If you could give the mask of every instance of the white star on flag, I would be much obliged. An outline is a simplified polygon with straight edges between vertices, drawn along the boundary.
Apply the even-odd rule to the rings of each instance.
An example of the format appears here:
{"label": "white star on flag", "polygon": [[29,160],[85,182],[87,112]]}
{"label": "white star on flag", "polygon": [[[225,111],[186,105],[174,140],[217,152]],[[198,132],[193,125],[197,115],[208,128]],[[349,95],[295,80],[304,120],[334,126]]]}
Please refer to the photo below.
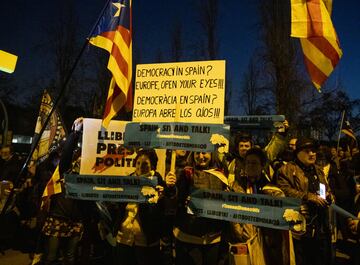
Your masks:
{"label": "white star on flag", "polygon": [[123,7],[127,7],[123,4],[119,3],[112,3],[117,9],[116,13],[115,13],[114,17],[118,17],[120,16],[121,8]]}

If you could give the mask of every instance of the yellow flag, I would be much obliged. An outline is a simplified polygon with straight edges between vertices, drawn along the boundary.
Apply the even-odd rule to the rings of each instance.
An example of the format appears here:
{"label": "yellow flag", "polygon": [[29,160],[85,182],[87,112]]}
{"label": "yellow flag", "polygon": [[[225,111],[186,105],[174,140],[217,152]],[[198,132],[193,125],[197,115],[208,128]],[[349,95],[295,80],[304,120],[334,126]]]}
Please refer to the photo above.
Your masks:
{"label": "yellow flag", "polygon": [[0,71],[3,71],[9,73],[13,73],[15,69],[17,61],[17,56],[7,52],[0,50]]}
{"label": "yellow flag", "polygon": [[42,199],[41,208],[43,209],[46,204],[49,200],[52,195],[57,194],[62,192],[61,184],[60,179],[59,166],[57,166],[52,176],[48,182],[43,192]]}

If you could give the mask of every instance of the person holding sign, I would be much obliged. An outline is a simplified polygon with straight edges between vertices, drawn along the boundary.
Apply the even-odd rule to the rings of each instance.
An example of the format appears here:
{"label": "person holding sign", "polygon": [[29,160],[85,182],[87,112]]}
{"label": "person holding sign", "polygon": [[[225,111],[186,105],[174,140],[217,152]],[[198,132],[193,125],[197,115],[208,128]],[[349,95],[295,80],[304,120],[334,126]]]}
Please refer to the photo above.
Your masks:
{"label": "person holding sign", "polygon": [[225,190],[227,186],[227,178],[220,170],[215,171],[210,169],[219,169],[215,162],[215,154],[204,152],[194,152],[189,155],[187,166],[182,171],[177,174],[170,172],[167,174],[166,181],[167,186],[176,190],[175,192],[177,201],[177,213],[175,218],[173,231],[176,241],[175,245],[176,253],[176,259],[175,263],[178,265],[216,265],[220,257],[220,246],[222,230],[226,224],[224,221],[197,217],[186,207],[192,190],[197,189]]}
{"label": "person holding sign", "polygon": [[235,154],[235,158],[233,159],[229,165],[229,183],[231,187],[233,182],[237,179],[245,175],[245,156],[247,151],[252,148],[254,144],[252,140],[251,135],[243,133],[238,133],[235,138],[235,146],[237,153]]}
{"label": "person holding sign", "polygon": [[352,234],[351,238],[346,245],[346,253],[348,253],[350,257],[349,264],[360,264],[360,257],[359,253],[360,249],[360,183],[358,182],[360,180],[357,176],[356,181],[357,181],[356,188],[356,195],[354,199],[355,203],[354,209],[355,215],[358,219],[354,219],[348,218],[347,223],[349,229]]}
{"label": "person holding sign", "polygon": [[120,203],[117,216],[119,225],[116,238],[117,242],[115,257],[117,264],[125,265],[136,264],[147,264],[151,265],[160,263],[161,256],[160,253],[160,238],[162,226],[162,214],[161,203],[158,202],[159,195],[164,189],[163,181],[161,176],[156,170],[158,158],[154,149],[146,150],[142,149],[137,152],[135,160],[135,171],[130,175],[137,176],[145,176],[149,178],[156,178],[158,181],[157,191],[149,186],[148,192],[154,195],[152,203]]}
{"label": "person holding sign", "polygon": [[[241,132],[235,136],[235,143],[236,153],[234,154],[235,158],[231,162],[228,167],[229,169],[229,186],[231,187],[235,180],[239,180],[241,177],[245,176],[245,156],[247,152],[250,148],[254,147],[254,143],[250,134]],[[272,162],[278,158],[278,155],[286,149],[286,138],[289,126],[288,121],[286,120],[283,122],[277,122],[276,129],[269,142],[265,147],[264,150],[266,152],[266,156],[268,160],[266,167],[264,165],[263,169],[269,176],[271,179],[273,170],[270,166],[269,162],[273,163]]]}
{"label": "person holding sign", "polygon": [[[233,233],[230,239],[231,243],[237,242],[234,244],[230,244],[230,262],[237,264],[244,264],[258,265],[273,264],[288,264],[286,258],[287,256],[281,252],[282,236],[282,232],[268,228],[261,228],[251,224],[237,223],[232,225],[233,229]],[[283,192],[277,187],[273,185],[267,175],[264,174],[264,168],[267,162],[267,157],[265,153],[261,148],[253,147],[246,152],[244,159],[244,175],[235,181],[232,188],[235,192],[253,194],[265,194],[280,197],[284,196]]]}
{"label": "person holding sign", "polygon": [[173,230],[174,220],[176,216],[176,191],[173,189],[175,185],[176,181],[176,175],[179,175],[186,165],[187,161],[190,151],[182,150],[167,150],[166,159],[166,172],[171,171],[173,155],[175,155],[175,171],[175,175],[168,175],[167,183],[169,187],[164,190],[164,197],[162,201],[164,204],[164,225],[162,230],[163,234],[161,244],[163,264],[172,265],[174,262],[173,252],[174,252],[173,246],[175,241],[173,234]]}
{"label": "person holding sign", "polygon": [[64,257],[65,264],[75,264],[76,260],[76,254],[79,244],[84,232],[84,225],[86,220],[89,215],[92,204],[86,201],[77,200],[66,198],[63,174],[67,172],[78,174],[80,159],[81,158],[79,150],[75,149],[82,134],[82,118],[78,118],[73,122],[72,131],[67,138],[61,156],[58,169],[60,180],[56,181],[61,183],[61,192],[51,196],[48,214],[45,221],[42,231],[45,237],[44,252],[42,258],[43,264],[56,264],[61,250]]}
{"label": "person holding sign", "polygon": [[325,179],[324,174],[321,168],[315,164],[317,151],[318,147],[314,140],[306,138],[299,138],[296,143],[296,148],[295,152],[296,156],[295,160],[281,167],[277,175],[276,182],[284,192],[286,196],[298,198],[302,200],[301,212],[306,219],[306,232],[302,235],[295,237],[294,244],[296,263],[298,265],[309,265],[332,264],[331,241],[331,235],[328,212],[329,206],[333,200],[333,196]]}

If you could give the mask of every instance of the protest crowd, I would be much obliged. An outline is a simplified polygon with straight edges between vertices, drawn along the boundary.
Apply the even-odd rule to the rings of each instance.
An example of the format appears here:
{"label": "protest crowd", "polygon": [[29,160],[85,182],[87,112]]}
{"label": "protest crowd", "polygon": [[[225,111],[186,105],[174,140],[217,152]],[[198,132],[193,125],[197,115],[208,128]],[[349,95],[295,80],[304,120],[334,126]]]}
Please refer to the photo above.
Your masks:
{"label": "protest crowd", "polygon": [[[268,135],[258,142],[261,137],[245,126],[250,119],[233,127],[225,119],[225,60],[215,60],[211,52],[219,44],[209,45],[209,61],[199,61],[147,64],[132,63],[132,12],[131,1],[107,1],[106,5],[74,64],[62,84],[58,99],[52,103],[50,95],[45,91],[29,157],[19,157],[12,145],[1,145],[0,172],[0,259],[7,249],[16,249],[30,254],[32,265],[89,265],[325,265],[360,265],[360,154],[355,134],[349,136],[354,140],[346,146],[317,141],[302,134],[312,135],[311,131],[290,133],[291,126],[283,115],[267,115],[255,123],[267,125]],[[310,78],[314,86],[319,90],[342,56],[336,32],[331,23],[331,1],[291,1],[291,37],[300,38]],[[78,117],[73,122],[70,133],[66,134],[56,110],[65,92],[72,73],[88,43],[109,52],[108,68],[111,74],[108,96],[103,110],[103,120]],[[293,74],[285,83],[282,78],[294,71],[285,64],[273,77],[284,89],[298,83]],[[117,119],[111,120],[122,110],[133,110],[132,119],[121,130]],[[281,59],[292,61],[280,42],[274,36],[274,46]],[[290,89],[281,105],[291,105],[290,97],[294,97]],[[132,172],[107,174],[113,169],[130,168]],[[209,40],[214,39],[213,27],[209,25]],[[271,116],[283,116],[282,120],[272,120]],[[344,109],[340,128],[341,132],[345,114]],[[276,97],[286,90],[276,90]],[[283,111],[276,106],[276,114]],[[136,64],[136,74],[131,72]]]}
{"label": "protest crowd", "polygon": [[[355,216],[360,217],[360,184],[355,181],[360,172],[359,163],[360,152],[357,147],[341,152],[335,147],[319,144],[311,138],[293,138],[288,135],[289,124],[285,121],[282,128],[273,133],[267,145],[262,147],[253,142],[253,137],[247,132],[234,132],[230,152],[191,152],[183,150],[168,151],[166,156],[166,172],[163,177],[157,170],[158,157],[154,149],[138,148],[131,177],[141,176],[157,180],[156,193],[151,203],[116,202],[72,199],[66,196],[64,173],[78,174],[82,155],[78,144],[82,136],[82,117],[74,121],[66,141],[34,169],[30,166],[22,179],[16,179],[24,162],[13,151],[12,146],[6,145],[1,148],[1,168],[0,172],[2,209],[11,189],[15,186],[13,199],[1,217],[0,250],[11,248],[25,249],[31,254],[34,264],[174,264],[182,265],[189,264],[320,264],[359,264],[360,236],[359,221],[332,211],[330,205],[335,204]],[[275,229],[244,221],[233,222],[220,218],[205,218],[190,210],[192,191],[200,189],[217,192],[258,195],[267,195],[278,198],[297,198],[301,201],[300,214],[295,220],[297,225],[285,230]],[[43,200],[43,192],[54,171],[58,171],[62,191]],[[176,156],[174,165],[171,165],[171,156]],[[325,190],[325,196],[321,196],[321,185]]]}

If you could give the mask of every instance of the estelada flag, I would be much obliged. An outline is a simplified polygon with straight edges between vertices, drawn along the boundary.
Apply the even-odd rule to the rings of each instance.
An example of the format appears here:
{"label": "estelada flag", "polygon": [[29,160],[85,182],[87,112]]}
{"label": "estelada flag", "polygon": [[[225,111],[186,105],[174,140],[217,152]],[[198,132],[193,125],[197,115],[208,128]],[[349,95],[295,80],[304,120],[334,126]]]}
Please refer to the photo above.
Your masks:
{"label": "estelada flag", "polygon": [[[40,139],[32,155],[30,165],[37,165],[44,161],[52,151],[54,151],[66,137],[66,132],[63,123],[59,114],[56,110],[53,112],[47,125],[41,136],[39,134],[47,118],[51,111],[53,106],[53,102],[51,97],[49,93],[45,90],[43,94],[38,117],[35,129],[34,139],[40,136]],[[36,140],[32,141],[36,143]]]}
{"label": "estelada flag", "polygon": [[342,53],[336,32],[331,20],[332,0],[291,0],[291,36],[294,37],[300,38],[305,63],[312,82],[319,91],[321,87],[335,68],[341,57]]}
{"label": "estelada flag", "polygon": [[102,122],[103,127],[107,128],[110,121],[120,110],[125,105],[126,109],[131,110],[132,106],[132,28],[131,0],[111,0],[108,5],[93,35],[90,40],[90,43],[109,52],[110,54],[107,68],[111,71],[112,75],[110,84]]}
{"label": "estelada flag", "polygon": [[350,137],[354,140],[357,141],[355,134],[351,127],[350,122],[346,119],[343,124],[341,130],[341,132]]}
{"label": "estelada flag", "polygon": [[61,193],[62,191],[60,179],[59,166],[58,164],[52,176],[49,180],[43,192],[41,204],[41,209],[43,209],[49,207],[50,197],[55,194]]}

